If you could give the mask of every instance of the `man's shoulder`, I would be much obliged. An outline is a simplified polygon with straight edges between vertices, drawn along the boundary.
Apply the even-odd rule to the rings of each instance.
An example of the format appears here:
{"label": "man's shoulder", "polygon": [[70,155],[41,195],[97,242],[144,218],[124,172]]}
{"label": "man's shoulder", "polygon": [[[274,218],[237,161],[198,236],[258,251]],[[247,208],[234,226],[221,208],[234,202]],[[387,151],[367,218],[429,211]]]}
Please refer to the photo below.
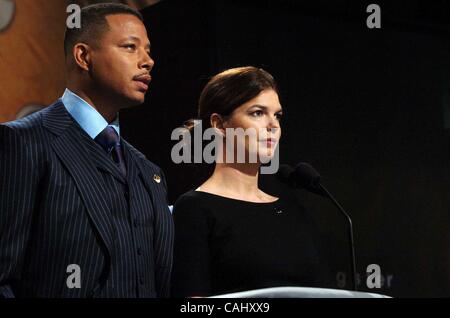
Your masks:
{"label": "man's shoulder", "polygon": [[0,126],[3,126],[3,129],[8,129],[13,130],[21,135],[32,134],[42,129],[44,120],[47,114],[54,112],[56,108],[62,106],[60,99],[54,103],[43,109],[27,116],[19,119],[0,124]]}
{"label": "man's shoulder", "polygon": [[2,125],[17,131],[23,131],[35,129],[38,127],[42,126],[42,110],[27,116],[23,118],[1,124]]}
{"label": "man's shoulder", "polygon": [[16,120],[0,124],[0,135],[3,143],[6,140],[16,140],[16,143],[20,141],[21,144],[29,146],[33,145],[37,143],[40,144],[39,140],[45,139],[45,132],[43,128],[42,121],[42,117],[41,111],[39,111],[21,119]]}

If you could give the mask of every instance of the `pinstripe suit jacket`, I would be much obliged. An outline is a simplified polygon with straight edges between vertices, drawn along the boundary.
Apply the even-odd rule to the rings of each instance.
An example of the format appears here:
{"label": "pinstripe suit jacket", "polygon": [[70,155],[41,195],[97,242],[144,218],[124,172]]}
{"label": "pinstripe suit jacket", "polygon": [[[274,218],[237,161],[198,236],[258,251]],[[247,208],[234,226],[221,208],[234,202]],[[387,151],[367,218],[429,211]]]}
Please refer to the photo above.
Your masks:
{"label": "pinstripe suit jacket", "polygon": [[[120,287],[120,276],[115,284],[111,284],[111,260],[114,256],[118,233],[111,218],[110,204],[106,198],[105,188],[99,168],[114,172],[114,163],[107,160],[94,160],[88,154],[91,140],[69,114],[59,99],[55,104],[24,119],[0,125],[0,297],[131,297]],[[163,177],[161,169],[150,162],[138,151],[123,141],[125,156],[134,160],[135,171],[142,183],[148,196],[145,200],[136,200],[137,204],[151,203],[152,207],[141,206],[140,210],[153,215],[146,217],[151,220],[150,229],[143,236],[153,235],[143,247],[151,252],[151,265],[146,276],[154,281],[149,285],[155,290],[149,296],[164,297],[169,295],[170,274],[172,263],[173,229],[172,218],[167,206],[166,185],[164,177],[160,183],[153,180],[154,174]],[[67,289],[67,264],[82,264],[82,289]]]}

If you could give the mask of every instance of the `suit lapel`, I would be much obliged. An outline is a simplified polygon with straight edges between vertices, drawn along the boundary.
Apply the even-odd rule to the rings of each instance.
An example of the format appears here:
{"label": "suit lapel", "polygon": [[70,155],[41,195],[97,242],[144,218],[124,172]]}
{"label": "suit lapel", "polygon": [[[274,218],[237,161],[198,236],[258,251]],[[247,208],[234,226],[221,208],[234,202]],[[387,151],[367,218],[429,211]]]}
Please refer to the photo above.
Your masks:
{"label": "suit lapel", "polygon": [[[163,180],[160,180],[162,176],[158,175],[158,172],[145,166],[140,158],[146,159],[145,157],[132,147],[129,143],[124,140],[123,143],[126,158],[127,162],[133,161],[135,168],[130,167],[135,176],[140,178],[152,201],[153,209],[161,208],[161,204],[156,203],[154,198],[159,198],[162,196],[158,192],[164,189],[158,187],[164,187]],[[155,179],[160,181],[156,183]]]}
{"label": "suit lapel", "polygon": [[126,184],[126,181],[120,170],[114,162],[108,155],[103,148],[91,139],[87,134],[83,133],[82,138],[83,143],[89,152],[93,163],[97,168],[106,172],[110,174],[119,181],[124,184]]}
{"label": "suit lapel", "polygon": [[127,180],[129,184],[131,184],[139,174],[137,163],[130,150],[129,145],[126,141],[122,141],[122,146],[126,163],[127,171]]}
{"label": "suit lapel", "polygon": [[123,139],[123,146],[124,154],[127,165],[127,178],[130,183],[136,180],[135,179],[140,177],[149,195],[152,202],[153,207],[155,206],[153,198],[154,196],[151,190],[145,182],[143,176],[144,175],[141,168],[141,164],[139,159],[134,152],[132,146]]}
{"label": "suit lapel", "polygon": [[43,123],[45,127],[57,135],[51,144],[54,151],[68,171],[73,179],[88,213],[105,244],[109,252],[110,258],[113,248],[113,244],[115,229],[111,221],[111,217],[109,209],[109,205],[103,194],[104,189],[100,173],[92,163],[92,159],[87,154],[86,142],[83,141],[83,132],[68,113],[60,100],[43,111]]}

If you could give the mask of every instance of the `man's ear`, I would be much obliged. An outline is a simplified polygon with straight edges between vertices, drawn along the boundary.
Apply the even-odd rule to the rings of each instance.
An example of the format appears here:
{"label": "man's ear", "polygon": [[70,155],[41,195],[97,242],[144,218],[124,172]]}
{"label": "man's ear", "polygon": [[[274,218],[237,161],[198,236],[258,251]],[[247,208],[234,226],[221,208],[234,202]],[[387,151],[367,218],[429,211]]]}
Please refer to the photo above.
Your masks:
{"label": "man's ear", "polygon": [[79,67],[86,71],[90,71],[91,61],[91,49],[88,44],[82,43],[78,43],[76,44],[75,44],[72,51],[75,62]]}

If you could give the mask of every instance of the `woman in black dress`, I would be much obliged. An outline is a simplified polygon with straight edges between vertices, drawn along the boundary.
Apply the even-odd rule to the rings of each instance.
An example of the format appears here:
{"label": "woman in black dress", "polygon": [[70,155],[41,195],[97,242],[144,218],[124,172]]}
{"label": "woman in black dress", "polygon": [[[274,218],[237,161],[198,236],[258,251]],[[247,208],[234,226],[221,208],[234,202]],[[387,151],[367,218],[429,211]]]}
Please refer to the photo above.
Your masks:
{"label": "woman in black dress", "polygon": [[[228,70],[214,76],[204,88],[199,101],[199,116],[204,128],[213,128],[219,136],[223,137],[223,148],[216,151],[216,162],[214,171],[210,178],[197,189],[187,192],[178,199],[174,207],[175,232],[174,263],[172,285],[172,295],[176,297],[206,296],[276,286],[320,286],[320,265],[315,240],[317,234],[312,220],[305,209],[295,202],[282,197],[278,198],[264,192],[258,186],[258,177],[262,163],[272,159],[277,154],[276,150],[281,134],[280,120],[282,116],[282,108],[279,101],[277,86],[272,76],[264,70],[253,67],[243,67]],[[236,137],[230,133],[239,128],[257,133],[243,138]],[[227,137],[235,140],[231,157],[225,152]],[[245,151],[245,162],[238,160],[236,150],[241,145]]]}

